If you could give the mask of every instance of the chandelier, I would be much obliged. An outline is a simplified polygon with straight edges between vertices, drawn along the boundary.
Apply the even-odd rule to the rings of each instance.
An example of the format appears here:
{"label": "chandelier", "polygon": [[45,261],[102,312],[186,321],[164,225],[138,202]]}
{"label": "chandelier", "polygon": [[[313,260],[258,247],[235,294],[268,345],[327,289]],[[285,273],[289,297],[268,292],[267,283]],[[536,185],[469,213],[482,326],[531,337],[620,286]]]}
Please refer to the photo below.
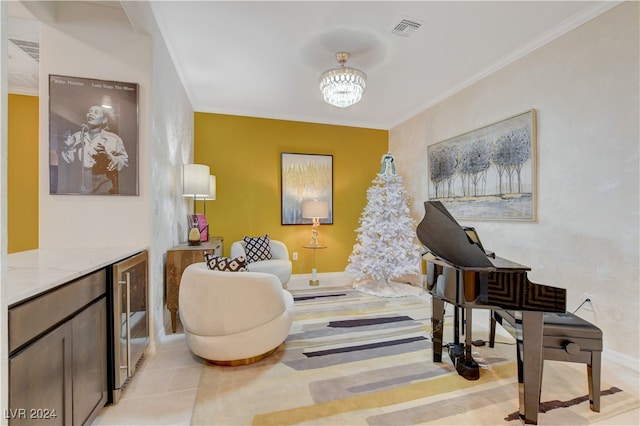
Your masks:
{"label": "chandelier", "polygon": [[347,67],[346,68],[345,64],[349,56],[348,52],[338,52],[335,56],[340,65],[339,67],[328,70],[323,73],[320,78],[320,89],[323,95],[325,102],[340,108],[346,108],[360,101],[365,90],[366,84],[366,74],[356,69]]}

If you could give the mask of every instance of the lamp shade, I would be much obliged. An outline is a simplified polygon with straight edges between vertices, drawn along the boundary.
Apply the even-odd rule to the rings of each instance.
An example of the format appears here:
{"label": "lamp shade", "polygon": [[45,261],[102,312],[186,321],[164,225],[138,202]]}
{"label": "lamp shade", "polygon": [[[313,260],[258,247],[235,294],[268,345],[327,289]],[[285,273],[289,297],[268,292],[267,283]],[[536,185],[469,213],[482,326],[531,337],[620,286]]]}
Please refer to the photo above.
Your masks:
{"label": "lamp shade", "polygon": [[209,179],[209,192],[208,196],[205,197],[204,200],[216,200],[216,176],[210,174]]}
{"label": "lamp shade", "polygon": [[324,201],[305,201],[302,205],[302,218],[329,218],[329,206],[328,202]]}
{"label": "lamp shade", "polygon": [[210,170],[209,166],[197,164],[185,164],[183,167],[183,179],[182,183],[183,185],[182,192],[184,196],[205,197],[209,195],[209,188],[210,182],[209,177]]}

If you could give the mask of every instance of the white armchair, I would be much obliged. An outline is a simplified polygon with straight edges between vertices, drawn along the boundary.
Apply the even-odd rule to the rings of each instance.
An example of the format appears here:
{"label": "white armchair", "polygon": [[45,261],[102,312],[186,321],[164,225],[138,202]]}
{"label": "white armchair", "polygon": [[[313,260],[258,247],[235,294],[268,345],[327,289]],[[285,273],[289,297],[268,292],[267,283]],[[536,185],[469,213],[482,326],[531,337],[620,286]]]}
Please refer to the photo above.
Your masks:
{"label": "white armchair", "polygon": [[228,365],[242,365],[252,363],[264,358],[276,350],[289,334],[294,315],[294,303],[292,295],[284,289],[276,276],[272,274],[255,272],[231,272],[211,270],[202,262],[189,265],[183,273],[179,290],[180,318],[184,328],[187,344],[193,353],[215,364]]}
{"label": "white armchair", "polygon": [[[255,262],[247,263],[247,270],[251,272],[261,272],[273,274],[277,276],[284,287],[289,282],[292,270],[292,264],[289,258],[288,250],[285,244],[277,240],[270,240],[270,247],[272,258],[268,260],[264,260]],[[245,243],[242,241],[237,241],[232,243],[230,250],[230,257],[234,258],[242,256],[248,259],[245,248]]]}

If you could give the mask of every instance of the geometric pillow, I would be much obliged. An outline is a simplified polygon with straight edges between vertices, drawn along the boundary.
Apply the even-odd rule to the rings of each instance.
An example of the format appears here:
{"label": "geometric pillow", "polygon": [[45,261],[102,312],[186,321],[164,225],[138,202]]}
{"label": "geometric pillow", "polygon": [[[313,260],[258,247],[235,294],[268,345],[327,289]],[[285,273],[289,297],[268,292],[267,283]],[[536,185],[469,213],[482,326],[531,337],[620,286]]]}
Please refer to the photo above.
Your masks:
{"label": "geometric pillow", "polygon": [[270,239],[268,233],[263,236],[259,237],[250,237],[244,236],[243,241],[245,244],[245,250],[247,257],[247,262],[250,263],[265,260],[271,259],[272,257],[270,246]]}
{"label": "geometric pillow", "polygon": [[207,265],[210,270],[226,271],[231,272],[239,272],[246,271],[246,262],[244,256],[240,256],[232,259],[220,256],[212,255],[205,252],[204,255],[205,261]]}

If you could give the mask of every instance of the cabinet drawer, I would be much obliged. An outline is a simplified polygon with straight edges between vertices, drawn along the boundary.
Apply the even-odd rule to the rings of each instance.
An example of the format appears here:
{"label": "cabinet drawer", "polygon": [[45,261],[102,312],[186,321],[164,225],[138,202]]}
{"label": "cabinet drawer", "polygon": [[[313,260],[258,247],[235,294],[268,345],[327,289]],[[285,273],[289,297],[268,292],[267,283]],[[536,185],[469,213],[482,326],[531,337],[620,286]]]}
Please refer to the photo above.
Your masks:
{"label": "cabinet drawer", "polygon": [[50,329],[106,292],[106,270],[102,269],[64,285],[52,291],[21,304],[10,308],[8,312],[9,338],[9,352],[11,353],[34,338]]}

